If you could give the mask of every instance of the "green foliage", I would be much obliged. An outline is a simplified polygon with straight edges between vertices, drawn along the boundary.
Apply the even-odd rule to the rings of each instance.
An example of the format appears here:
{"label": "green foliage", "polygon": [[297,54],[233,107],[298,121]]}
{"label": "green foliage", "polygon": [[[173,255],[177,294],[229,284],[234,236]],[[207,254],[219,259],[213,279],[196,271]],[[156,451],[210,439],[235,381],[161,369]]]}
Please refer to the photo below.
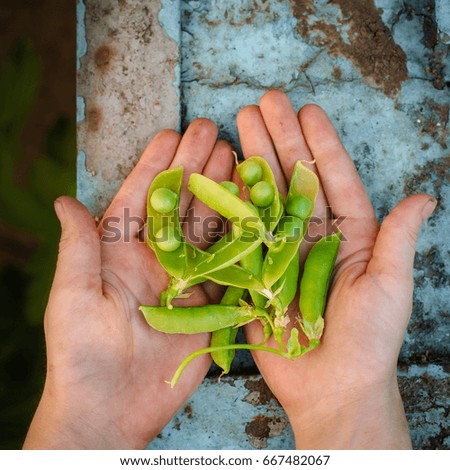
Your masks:
{"label": "green foliage", "polygon": [[0,297],[2,301],[2,312],[0,319],[0,448],[17,448],[21,446],[41,393],[45,374],[44,357],[44,345],[42,321],[55,268],[60,229],[53,207],[53,201],[62,194],[75,195],[76,173],[76,159],[75,124],[65,119],[58,119],[46,138],[45,154],[35,157],[25,178],[18,178],[17,169],[25,157],[21,141],[26,138],[23,129],[33,107],[39,87],[41,72],[41,61],[29,43],[21,42],[0,67],[0,220],[20,231],[36,238],[37,248],[25,266],[8,266],[0,270]]}
{"label": "green foliage", "polygon": [[5,62],[0,72],[0,219],[12,226],[36,237],[40,246],[27,265],[26,271],[30,278],[25,308],[27,319],[34,324],[39,323],[42,319],[55,265],[59,232],[58,222],[54,214],[53,201],[62,194],[74,195],[76,178],[75,157],[75,124],[63,119],[58,120],[49,133],[46,144],[46,154],[34,159],[27,181],[17,181],[16,173],[17,165],[24,158],[21,144],[22,130],[31,110],[39,87],[40,75],[40,60],[28,43],[21,43]]}

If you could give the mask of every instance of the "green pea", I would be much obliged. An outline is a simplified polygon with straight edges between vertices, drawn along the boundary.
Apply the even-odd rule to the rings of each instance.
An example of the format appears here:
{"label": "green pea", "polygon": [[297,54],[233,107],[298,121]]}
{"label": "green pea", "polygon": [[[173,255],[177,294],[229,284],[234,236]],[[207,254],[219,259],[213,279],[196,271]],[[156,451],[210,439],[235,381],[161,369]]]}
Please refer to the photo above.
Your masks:
{"label": "green pea", "polygon": [[[154,252],[159,262],[169,275],[178,279],[182,278],[187,268],[187,260],[186,251],[187,243],[184,242],[181,233],[181,229],[178,210],[178,200],[179,202],[182,183],[183,171],[183,167],[176,167],[162,172],[155,177],[148,191],[147,214],[148,230],[147,241]],[[166,214],[162,214],[153,208],[151,201],[152,196],[154,192],[161,188],[165,188],[176,194],[177,204],[171,212]],[[168,220],[170,220],[170,224],[179,236],[181,243],[178,249],[168,252],[160,249],[157,243],[156,236],[161,229],[168,224]]]}
{"label": "green pea", "polygon": [[157,233],[155,237],[158,248],[165,252],[172,252],[176,250],[180,246],[181,242],[179,235],[175,231],[173,227],[169,226],[162,227]]}
{"label": "green pea", "polygon": [[239,174],[242,180],[245,184],[249,186],[253,186],[261,180],[263,176],[263,171],[261,167],[257,162],[251,161],[247,161],[243,163],[242,162]]}
{"label": "green pea", "polygon": [[224,181],[219,184],[222,186],[232,193],[234,195],[239,197],[239,192],[240,194],[239,188],[236,184],[230,181]]}
{"label": "green pea", "polygon": [[309,216],[312,210],[313,205],[311,200],[305,196],[299,195],[289,198],[286,205],[286,211],[288,215],[294,216],[304,220]]}
{"label": "green pea", "polygon": [[[242,178],[242,174],[245,174],[245,170],[246,166],[251,164],[258,165],[262,171],[262,175],[259,181],[263,181],[271,185],[275,192],[273,200],[268,207],[261,207],[258,211],[262,220],[268,231],[273,232],[277,225],[279,220],[284,212],[284,207],[281,196],[277,190],[276,182],[270,166],[265,159],[259,156],[252,156],[242,163],[237,165],[236,169],[242,180],[246,177]],[[251,189],[251,187],[247,183],[247,188]]]}
{"label": "green pea", "polygon": [[177,194],[167,188],[157,188],[152,194],[150,200],[151,205],[155,211],[162,214],[166,214],[174,210],[177,204]]}
{"label": "green pea", "polygon": [[253,186],[250,192],[250,196],[252,201],[256,206],[261,207],[267,207],[273,202],[275,195],[275,191],[272,185],[264,181],[260,181]]}

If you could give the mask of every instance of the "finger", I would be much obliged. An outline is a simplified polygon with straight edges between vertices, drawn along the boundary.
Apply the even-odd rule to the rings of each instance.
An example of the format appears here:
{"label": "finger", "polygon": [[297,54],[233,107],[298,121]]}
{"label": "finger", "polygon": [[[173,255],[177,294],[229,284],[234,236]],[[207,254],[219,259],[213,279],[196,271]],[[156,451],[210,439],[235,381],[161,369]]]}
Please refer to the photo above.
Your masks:
{"label": "finger", "polygon": [[286,180],[284,174],[272,143],[270,135],[267,129],[262,115],[258,106],[252,105],[243,108],[237,115],[237,126],[242,149],[245,159],[253,155],[258,155],[264,157],[269,164],[274,175],[279,190],[283,195],[287,195],[287,189]]}
{"label": "finger", "polygon": [[392,279],[402,282],[406,280],[412,280],[414,257],[419,230],[422,224],[431,214],[436,206],[436,199],[423,193],[406,198],[397,205],[385,219],[381,226],[374,246],[372,258],[367,267],[367,274],[377,276],[382,279],[386,279],[390,287],[398,285]]}
{"label": "finger", "polygon": [[[187,241],[201,249],[206,249],[216,238],[217,232],[223,232],[223,220],[220,215],[196,198],[194,198],[188,211],[187,216],[187,223],[184,225],[183,230]],[[211,155],[203,171],[203,175],[219,183],[225,180],[230,181],[234,160],[231,145],[225,141],[218,141],[215,145]]]}
{"label": "finger", "polygon": [[301,160],[308,160],[312,162],[313,158],[303,135],[296,113],[293,108],[289,99],[285,93],[277,90],[271,90],[264,94],[260,101],[260,109],[266,126],[275,147],[278,158],[287,180],[290,181],[296,161]]}
{"label": "finger", "polygon": [[125,181],[106,212],[99,226],[100,233],[103,233],[110,225],[114,224],[114,230],[120,230],[121,236],[132,238],[141,228],[145,221],[147,192],[150,185],[157,174],[167,169],[173,159],[181,137],[176,131],[167,129],[159,132],[151,141],[144,151],[140,159]]}
{"label": "finger", "polygon": [[375,215],[369,198],[352,160],[343,146],[332,124],[323,110],[315,105],[307,105],[300,110],[299,115],[300,124],[309,147],[315,159],[324,191],[335,217],[344,216],[354,218],[365,218],[375,222]]}
{"label": "finger", "polygon": [[179,145],[175,156],[170,167],[182,166],[184,168],[183,179],[183,185],[181,193],[179,209],[180,209],[180,217],[184,217],[191,203],[193,195],[187,189],[189,177],[192,173],[201,173],[209,158],[214,147],[218,133],[217,127],[210,119],[200,118],[193,121],[187,129]]}
{"label": "finger", "polygon": [[62,196],[55,201],[55,210],[61,225],[61,234],[57,264],[52,291],[69,290],[73,292],[79,290],[102,294],[101,259],[100,240],[95,223],[87,208],[73,198]]}

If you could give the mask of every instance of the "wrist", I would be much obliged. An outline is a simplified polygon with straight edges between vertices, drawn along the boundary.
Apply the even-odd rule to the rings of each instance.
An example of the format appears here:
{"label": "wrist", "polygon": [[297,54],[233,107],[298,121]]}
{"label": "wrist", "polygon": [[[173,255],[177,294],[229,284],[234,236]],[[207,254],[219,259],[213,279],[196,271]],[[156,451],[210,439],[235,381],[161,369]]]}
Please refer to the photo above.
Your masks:
{"label": "wrist", "polygon": [[79,402],[73,407],[62,402],[61,397],[49,391],[46,387],[32,421],[24,443],[23,449],[123,449],[138,448],[138,445],[128,442],[115,424],[105,416],[97,416],[94,409],[82,409]]}
{"label": "wrist", "polygon": [[296,442],[296,447],[300,449],[411,449],[411,443],[403,406],[396,378],[388,382],[360,389],[348,390],[324,396],[318,400],[316,405],[303,409],[294,407],[287,411],[294,431]]}

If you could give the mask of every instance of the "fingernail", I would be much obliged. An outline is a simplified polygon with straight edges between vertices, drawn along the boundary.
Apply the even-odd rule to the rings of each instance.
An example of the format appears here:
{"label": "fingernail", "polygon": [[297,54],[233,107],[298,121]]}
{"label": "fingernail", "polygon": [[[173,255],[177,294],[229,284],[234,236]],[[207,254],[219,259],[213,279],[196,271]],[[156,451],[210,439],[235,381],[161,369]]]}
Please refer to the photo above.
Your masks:
{"label": "fingernail", "polygon": [[429,200],[425,203],[422,209],[422,213],[423,219],[424,220],[431,216],[431,215],[435,209],[437,204],[437,200],[434,197],[430,196]]}
{"label": "fingernail", "polygon": [[64,205],[60,200],[59,198],[54,201],[54,208],[57,216],[60,221],[63,216],[64,212]]}

